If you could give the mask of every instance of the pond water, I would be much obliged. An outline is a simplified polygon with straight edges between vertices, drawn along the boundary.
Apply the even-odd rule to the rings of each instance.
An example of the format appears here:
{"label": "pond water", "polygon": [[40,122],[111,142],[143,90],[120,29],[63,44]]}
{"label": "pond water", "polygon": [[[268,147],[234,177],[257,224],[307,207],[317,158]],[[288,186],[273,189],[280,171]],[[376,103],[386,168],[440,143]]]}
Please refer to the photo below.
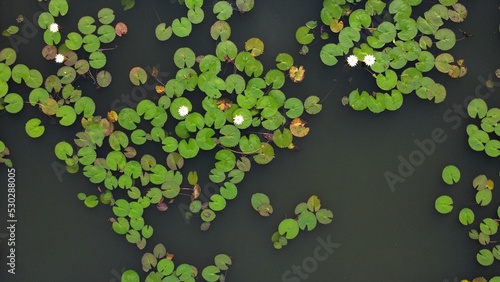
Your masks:
{"label": "pond water", "polygon": [[[308,56],[298,55],[299,44],[295,41],[295,29],[309,20],[318,20],[322,1],[274,0],[256,2],[255,8],[247,14],[234,14],[230,21],[233,41],[240,49],[248,38],[258,37],[265,43],[263,58],[265,70],[273,65],[275,56],[281,52],[290,53],[306,70],[306,80],[296,85],[287,80],[285,94],[303,99],[312,94],[324,98],[322,113],[306,118],[311,131],[308,136],[297,141],[300,151],[279,150],[271,163],[264,166],[254,165],[238,188],[239,194],[217,217],[208,232],[199,231],[200,220],[185,221],[180,203],[187,203],[187,197],[162,214],[150,208],[145,215],[156,231],[145,250],[150,251],[154,243],[163,242],[177,263],[189,263],[201,269],[212,263],[215,254],[226,253],[232,257],[233,264],[227,273],[227,281],[455,281],[482,275],[489,277],[500,274],[499,260],[489,267],[480,267],[475,257],[479,245],[467,236],[468,229],[458,222],[458,207],[474,205],[474,195],[471,183],[475,175],[484,174],[498,182],[498,160],[470,150],[464,126],[471,121],[458,115],[458,106],[466,103],[468,96],[483,95],[489,105],[500,106],[499,81],[493,73],[500,67],[499,2],[494,0],[465,1],[469,14],[465,22],[449,25],[461,38],[460,28],[475,36],[458,42],[450,52],[457,58],[463,58],[468,69],[467,76],[456,80],[435,71],[430,75],[447,88],[446,100],[439,104],[422,100],[413,94],[407,95],[400,110],[376,115],[369,112],[356,112],[340,102],[353,89],[377,89],[368,72],[339,64],[334,67],[324,67],[318,56],[322,43],[311,44]],[[129,268],[139,271],[142,252],[113,231],[108,220],[113,214],[107,205],[88,210],[76,197],[78,192],[97,193],[97,188],[82,175],[65,173],[53,150],[56,143],[62,140],[71,141],[79,126],[65,128],[29,105],[19,114],[0,113],[0,137],[10,149],[16,173],[16,275],[8,274],[6,265],[9,249],[7,235],[7,169],[0,165],[1,200],[0,205],[0,263],[0,281],[119,281],[120,273]],[[63,32],[74,30],[79,18],[85,15],[95,16],[102,7],[114,8],[117,19],[130,27],[127,35],[115,41],[118,47],[108,53],[107,69],[114,75],[111,87],[97,90],[88,80],[75,82],[97,103],[97,113],[103,114],[114,108],[135,105],[141,99],[158,97],[154,90],[142,92],[133,87],[127,76],[133,66],[157,66],[164,81],[176,75],[172,55],[178,47],[189,46],[198,54],[213,53],[216,43],[210,38],[209,29],[215,18],[208,9],[203,23],[195,26],[190,37],[160,42],[155,38],[154,29],[160,21],[167,22],[186,13],[186,9],[173,0],[139,0],[131,11],[123,11],[119,1],[74,1],[70,2],[70,13],[60,21]],[[45,75],[53,73],[58,67],[42,59],[43,33],[33,22],[45,6],[33,0],[4,0],[0,5],[0,29],[12,25],[19,14],[25,15],[25,24],[33,26],[21,31],[19,42],[0,37],[0,49],[11,47],[19,51],[17,61],[38,69]],[[302,233],[281,250],[275,251],[270,240],[280,221],[293,215],[294,207],[314,194],[319,196],[323,206],[334,211],[333,223]],[[267,193],[274,207],[274,215],[263,219],[251,208],[250,197],[255,192]],[[441,169],[450,163],[461,168],[462,180],[455,187],[448,187],[441,181]],[[434,200],[441,194],[452,194],[457,207],[450,215],[442,216],[434,210]],[[25,134],[24,125],[32,117],[40,117],[47,128],[42,138],[32,139]],[[205,182],[214,156],[206,154],[187,165],[198,170],[201,181]],[[407,161],[413,161],[402,182],[390,186],[384,176],[388,171],[398,174],[398,166]],[[497,188],[487,214],[500,203]],[[497,83],[491,90],[481,86],[487,78]],[[158,154],[158,148],[146,148]],[[425,151],[417,144],[427,144]],[[211,7],[211,1],[205,1],[205,6]]]}

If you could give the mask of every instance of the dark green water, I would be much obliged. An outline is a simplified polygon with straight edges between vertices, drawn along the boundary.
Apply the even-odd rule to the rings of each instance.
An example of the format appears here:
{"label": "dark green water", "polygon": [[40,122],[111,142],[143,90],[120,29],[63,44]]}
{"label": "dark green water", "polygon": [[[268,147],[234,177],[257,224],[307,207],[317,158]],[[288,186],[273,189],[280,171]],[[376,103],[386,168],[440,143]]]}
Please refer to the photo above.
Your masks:
{"label": "dark green water", "polygon": [[[152,243],[163,242],[177,264],[185,262],[195,265],[201,271],[219,253],[229,253],[234,262],[227,275],[227,281],[283,281],[285,271],[294,272],[293,265],[301,265],[303,274],[289,274],[290,281],[456,281],[481,275],[488,277],[500,274],[498,260],[490,267],[480,267],[474,258],[479,245],[467,237],[467,230],[457,221],[458,208],[445,217],[434,211],[434,200],[441,194],[451,194],[459,207],[474,203],[471,180],[482,172],[498,183],[499,161],[473,151],[468,147],[465,126],[470,120],[461,118],[453,109],[463,104],[467,96],[482,95],[490,106],[500,106],[500,88],[493,72],[500,67],[499,12],[499,1],[465,1],[469,14],[465,22],[451,26],[459,35],[458,28],[474,34],[472,38],[461,41],[449,52],[457,58],[464,58],[469,73],[463,78],[455,80],[436,72],[432,78],[446,86],[448,96],[442,104],[420,100],[413,94],[406,96],[403,107],[395,112],[376,115],[366,112],[356,112],[340,103],[340,99],[354,88],[367,89],[374,86],[367,72],[338,65],[332,68],[324,66],[317,55],[322,44],[313,45],[307,57],[298,56],[294,33],[297,27],[312,19],[318,19],[322,1],[257,1],[254,10],[244,15],[234,15],[231,19],[232,39],[240,49],[248,38],[259,37],[265,42],[265,69],[269,68],[278,52],[289,52],[306,70],[306,80],[295,86],[287,80],[286,94],[303,99],[312,94],[324,97],[333,87],[320,115],[307,118],[312,133],[298,141],[300,152],[278,151],[276,159],[266,166],[254,166],[239,187],[239,194],[218,217],[208,232],[199,232],[199,221],[185,222],[177,204],[164,213],[147,211],[146,220],[154,224],[155,232],[146,249],[151,252]],[[77,192],[95,193],[97,188],[80,174],[56,173],[61,167],[53,152],[54,145],[61,140],[71,140],[78,127],[63,128],[28,105],[19,115],[0,113],[0,137],[10,149],[16,172],[16,275],[7,274],[7,202],[6,198],[7,168],[0,167],[1,198],[0,207],[0,281],[119,281],[120,273],[128,267],[139,271],[142,252],[113,232],[107,219],[113,214],[105,205],[89,211],[76,197]],[[72,0],[69,13],[61,22],[64,33],[76,29],[76,21],[83,15],[95,15],[101,7],[113,7],[118,19],[129,25],[129,34],[116,41],[119,47],[108,53],[107,67],[113,75],[113,84],[108,88],[97,91],[85,81],[77,82],[98,105],[97,112],[103,114],[115,106],[124,106],[123,96],[141,97],[127,79],[131,67],[158,65],[165,76],[175,71],[171,56],[178,47],[189,46],[198,54],[214,53],[215,43],[209,36],[209,27],[215,18],[207,11],[204,23],[195,27],[190,38],[158,42],[152,32],[158,23],[157,14],[164,23],[185,14],[186,9],[171,1],[140,0],[131,11],[123,12],[118,0],[100,1],[80,1]],[[270,237],[282,219],[293,214],[294,206],[313,194],[318,195],[324,205],[335,214],[333,224],[317,227],[313,232],[303,232],[280,252],[272,248]],[[0,37],[0,49],[17,46],[18,61],[40,70],[45,75],[55,72],[42,57],[40,51],[44,44],[41,31],[35,27],[23,33],[23,41],[14,44]],[[402,183],[398,183],[391,189],[383,176],[386,171],[397,173],[401,158],[408,160],[420,150],[416,143],[432,139],[432,132],[440,132],[432,152],[426,155]],[[18,14],[22,14],[33,24],[33,16],[44,9],[34,0],[4,0],[0,5],[0,29],[13,24]],[[265,192],[271,199],[275,213],[269,218],[258,217],[250,205],[250,196],[256,192]],[[455,188],[445,187],[441,179],[441,169],[448,164],[456,164],[462,170],[462,181]],[[24,133],[24,124],[31,117],[40,117],[46,126],[46,133],[34,141]],[[213,163],[210,155],[196,163],[201,173]],[[315,256],[320,241],[334,244],[328,252],[320,251],[321,257]],[[480,85],[487,78],[497,83],[490,91]],[[500,204],[497,187],[490,210]],[[155,91],[147,91],[146,97],[156,97]]]}

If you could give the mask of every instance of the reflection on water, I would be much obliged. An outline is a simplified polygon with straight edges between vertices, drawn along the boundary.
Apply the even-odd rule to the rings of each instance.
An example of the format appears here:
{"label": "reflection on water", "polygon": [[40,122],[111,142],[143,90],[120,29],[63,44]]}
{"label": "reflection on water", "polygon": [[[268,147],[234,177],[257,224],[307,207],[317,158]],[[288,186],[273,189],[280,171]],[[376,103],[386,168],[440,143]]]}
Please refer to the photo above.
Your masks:
{"label": "reflection on water", "polygon": [[[468,73],[464,78],[455,80],[436,72],[435,79],[445,85],[449,97],[441,104],[424,101],[410,94],[399,111],[377,115],[366,112],[355,112],[341,103],[341,98],[354,89],[376,87],[368,73],[339,64],[332,68],[324,67],[317,55],[322,44],[312,44],[308,56],[297,55],[299,47],[295,40],[295,29],[309,20],[318,18],[322,2],[288,1],[257,1],[254,11],[231,18],[232,39],[240,49],[248,38],[259,37],[265,43],[264,66],[268,70],[279,51],[294,54],[297,64],[306,67],[305,81],[296,85],[287,84],[285,94],[303,99],[313,94],[323,98],[334,88],[323,104],[323,112],[306,120],[311,130],[307,137],[298,141],[299,152],[279,151],[275,160],[265,167],[255,166],[239,186],[239,194],[217,218],[208,232],[202,233],[196,220],[185,221],[182,206],[189,202],[181,200],[164,214],[149,209],[145,215],[148,221],[154,222],[155,234],[151,241],[164,243],[176,263],[187,262],[201,268],[210,264],[217,253],[227,253],[234,259],[227,275],[227,281],[452,281],[479,275],[492,276],[498,268],[498,262],[487,268],[479,267],[475,260],[478,245],[467,237],[467,229],[460,225],[456,214],[441,216],[434,211],[433,202],[439,195],[452,193],[458,207],[470,205],[472,192],[469,184],[476,175],[483,173],[498,181],[498,163],[482,154],[471,151],[466,140],[465,126],[469,121],[461,115],[469,95],[488,95],[487,104],[499,105],[497,85],[490,90],[482,87],[484,80],[494,77],[494,71],[499,67],[498,2],[493,0],[467,3],[469,19],[453,28],[465,30],[475,36],[460,41],[450,52],[466,61]],[[97,188],[80,174],[66,173],[52,151],[59,140],[71,140],[79,128],[62,128],[57,122],[28,107],[18,115],[0,114],[1,139],[10,147],[17,174],[16,276],[6,274],[7,230],[0,230],[1,281],[119,281],[120,274],[127,268],[140,269],[141,252],[112,231],[107,219],[112,216],[110,209],[103,206],[89,211],[76,197],[77,192],[95,193]],[[71,1],[70,14],[61,21],[63,31],[73,30],[82,15],[95,15],[101,7],[110,6],[129,29],[127,35],[117,41],[118,48],[107,53],[109,70],[114,76],[110,88],[96,90],[90,81],[78,81],[79,86],[96,101],[99,113],[134,106],[142,99],[157,97],[151,84],[133,88],[128,79],[128,71],[135,66],[159,68],[159,79],[165,81],[173,76],[175,69],[172,60],[173,53],[178,47],[189,46],[198,54],[214,53],[215,43],[209,36],[209,27],[215,19],[208,9],[204,24],[195,26],[191,37],[158,43],[153,32],[159,21],[168,21],[185,13],[185,9],[170,1],[138,0],[135,8],[127,12],[122,12],[119,0]],[[17,40],[0,37],[0,49],[10,45],[20,53],[17,61],[41,70],[44,75],[54,72],[53,65],[48,66],[41,56],[43,32],[34,24],[43,7],[35,1],[22,0],[1,2],[0,29],[13,24],[18,15],[24,15],[25,23]],[[293,207],[313,194],[318,195],[324,204],[334,212],[333,224],[317,227],[313,232],[303,232],[280,252],[273,249],[270,238],[281,220],[293,214]],[[256,192],[265,192],[273,202],[274,215],[264,219],[255,214],[250,204],[250,196]],[[441,169],[450,163],[461,169],[463,182],[455,189],[442,185]],[[46,133],[38,140],[29,139],[24,132],[24,124],[30,117],[40,117],[46,126]],[[212,163],[212,155],[207,154],[194,164],[206,170]],[[6,196],[2,196],[0,213],[6,221]],[[0,183],[6,183],[6,167],[0,169]],[[397,177],[387,182],[387,171]],[[208,186],[201,189],[207,196],[211,193]]]}

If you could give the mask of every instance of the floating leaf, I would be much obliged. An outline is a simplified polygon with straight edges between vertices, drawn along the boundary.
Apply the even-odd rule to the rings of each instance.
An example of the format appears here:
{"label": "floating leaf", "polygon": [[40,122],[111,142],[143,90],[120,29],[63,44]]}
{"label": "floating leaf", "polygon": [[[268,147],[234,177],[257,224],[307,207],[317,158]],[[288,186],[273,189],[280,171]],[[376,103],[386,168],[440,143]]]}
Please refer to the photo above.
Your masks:
{"label": "floating leaf", "polygon": [[68,4],[66,0],[50,0],[48,8],[50,13],[55,17],[62,16],[66,15],[69,9],[69,8]]}
{"label": "floating leaf", "polygon": [[169,39],[171,37],[172,33],[172,28],[171,26],[167,26],[166,23],[161,23],[156,27],[155,32],[156,38],[160,41],[165,41]]}
{"label": "floating leaf", "polygon": [[95,20],[93,17],[89,16],[85,16],[81,18],[78,23],[78,29],[83,35],[91,34],[96,30],[96,26],[94,25],[95,21]]}
{"label": "floating leaf", "polygon": [[296,83],[300,82],[304,79],[305,71],[304,67],[303,66],[295,67],[297,66],[292,66],[289,70],[290,79],[294,82]]}
{"label": "floating leaf", "polygon": [[446,195],[441,195],[443,196],[438,197],[435,202],[435,208],[438,212],[442,214],[446,214],[450,212],[453,208],[453,202],[452,198]]}
{"label": "floating leaf", "polygon": [[131,82],[135,85],[140,85],[146,83],[147,79],[147,74],[145,70],[143,68],[139,67],[135,67],[131,69],[129,73],[129,78]]}
{"label": "floating leaf", "polygon": [[249,52],[254,57],[256,57],[260,55],[264,52],[264,43],[258,38],[249,38],[245,43],[245,50]]}
{"label": "floating leaf", "polygon": [[435,39],[437,39],[436,46],[438,48],[441,50],[445,51],[449,50],[454,46],[456,42],[456,38],[454,32],[451,30],[446,28],[442,28],[437,31],[434,35]]}
{"label": "floating leaf", "polygon": [[224,21],[230,18],[233,12],[233,8],[229,2],[225,1],[218,1],[213,7],[213,13],[216,14],[217,19],[220,20],[224,20]]}
{"label": "floating leaf", "polygon": [[45,131],[45,127],[42,125],[41,124],[41,120],[37,118],[33,118],[29,120],[28,121],[25,126],[25,130],[28,135],[29,136],[33,138],[37,138],[41,136],[44,132]]}
{"label": "floating leaf", "polygon": [[24,103],[23,99],[19,94],[15,93],[8,93],[3,99],[4,104],[5,102],[5,110],[8,112],[13,114],[17,113],[21,111],[24,105]]}
{"label": "floating leaf", "polygon": [[483,266],[489,266],[494,263],[494,258],[493,254],[490,250],[486,249],[482,249],[477,253],[476,258],[479,264],[480,264]]}
{"label": "floating leaf", "polygon": [[464,208],[460,211],[459,216],[459,221],[465,226],[472,224],[474,221],[474,213],[471,209],[467,208]]}
{"label": "floating leaf", "polygon": [[112,9],[108,8],[103,8],[99,10],[98,15],[99,20],[103,25],[107,25],[111,23],[115,18],[114,12]]}
{"label": "floating leaf", "polygon": [[120,37],[128,32],[128,28],[126,24],[122,22],[118,22],[115,26],[115,34]]}
{"label": "floating leaf", "polygon": [[467,111],[469,115],[472,119],[477,117],[481,119],[485,117],[488,110],[487,104],[484,100],[479,98],[474,98],[476,99],[471,100],[468,105],[467,107]]}
{"label": "floating leaf", "polygon": [[278,231],[280,235],[284,235],[287,239],[291,239],[295,238],[298,234],[299,230],[299,225],[297,221],[293,219],[288,218],[280,222],[279,226],[278,227]]}
{"label": "floating leaf", "polygon": [[304,45],[310,44],[314,39],[314,34],[310,33],[310,29],[306,26],[302,26],[297,29],[295,36],[298,43]]}
{"label": "floating leaf", "polygon": [[184,17],[179,18],[181,19],[175,19],[172,23],[172,30],[175,35],[179,37],[184,37],[188,36],[191,32],[192,28],[192,25],[188,18]]}
{"label": "floating leaf", "polygon": [[456,166],[452,165],[449,165],[445,167],[442,172],[442,178],[445,183],[451,185],[458,182],[460,179],[460,171]]}

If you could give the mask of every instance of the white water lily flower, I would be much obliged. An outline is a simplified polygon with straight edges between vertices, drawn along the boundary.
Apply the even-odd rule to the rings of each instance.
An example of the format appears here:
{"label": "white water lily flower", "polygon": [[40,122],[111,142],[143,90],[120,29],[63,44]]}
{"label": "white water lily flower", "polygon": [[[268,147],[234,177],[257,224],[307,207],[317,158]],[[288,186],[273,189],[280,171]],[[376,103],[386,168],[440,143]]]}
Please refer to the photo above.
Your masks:
{"label": "white water lily flower", "polygon": [[181,117],[186,117],[184,116],[188,115],[189,111],[188,107],[184,105],[183,104],[180,108],[179,106],[178,112]]}
{"label": "white water lily flower", "polygon": [[50,23],[49,30],[54,33],[59,31],[59,25],[56,23],[52,23],[51,25]]}
{"label": "white water lily flower", "polygon": [[233,120],[234,124],[239,125],[241,125],[243,123],[244,119],[242,115],[237,115],[233,117]]}
{"label": "white water lily flower", "polygon": [[64,55],[60,54],[57,54],[55,57],[55,62],[58,63],[63,63],[65,58]]}
{"label": "white water lily flower", "polygon": [[376,60],[374,56],[370,54],[366,55],[365,56],[363,61],[367,66],[371,66],[375,63],[375,59]]}
{"label": "white water lily flower", "polygon": [[348,55],[347,61],[348,65],[352,67],[355,67],[356,66],[358,62],[358,58],[354,55],[350,55],[349,57]]}

